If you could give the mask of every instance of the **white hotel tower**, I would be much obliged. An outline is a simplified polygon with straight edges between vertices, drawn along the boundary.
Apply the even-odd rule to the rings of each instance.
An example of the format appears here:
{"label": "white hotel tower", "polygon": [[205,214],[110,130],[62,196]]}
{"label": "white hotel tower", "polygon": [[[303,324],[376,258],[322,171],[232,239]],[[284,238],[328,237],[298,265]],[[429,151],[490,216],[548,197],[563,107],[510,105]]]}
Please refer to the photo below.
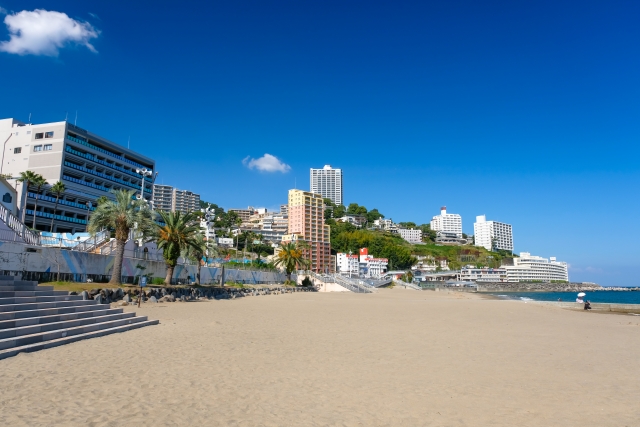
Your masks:
{"label": "white hotel tower", "polygon": [[474,224],[474,232],[475,246],[481,246],[490,251],[495,249],[500,250],[505,250],[513,252],[513,244],[512,225],[495,221],[487,221],[485,215],[476,216],[476,221]]}
{"label": "white hotel tower", "polygon": [[323,198],[329,198],[337,205],[343,205],[343,184],[342,169],[336,169],[331,167],[331,165],[326,165],[321,169],[310,168],[310,193],[321,194]]}
{"label": "white hotel tower", "polygon": [[431,230],[436,231],[440,231],[446,233],[454,233],[458,238],[462,238],[462,222],[460,214],[448,214],[446,210],[446,206],[442,206],[440,215],[434,216],[430,223]]}

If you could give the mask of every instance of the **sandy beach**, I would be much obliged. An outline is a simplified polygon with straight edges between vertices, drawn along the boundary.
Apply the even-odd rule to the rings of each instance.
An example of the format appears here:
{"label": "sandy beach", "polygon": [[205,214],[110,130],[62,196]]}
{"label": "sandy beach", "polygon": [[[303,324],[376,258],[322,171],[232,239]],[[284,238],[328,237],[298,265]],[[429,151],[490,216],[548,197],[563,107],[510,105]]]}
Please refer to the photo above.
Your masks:
{"label": "sandy beach", "polygon": [[304,293],[244,298],[240,300],[159,304],[127,309],[160,320],[160,325],[76,343],[0,361],[0,425],[17,426],[483,426],[635,426],[640,424],[640,317],[577,312],[524,302],[491,300],[468,294],[422,292],[395,288],[368,295],[345,293]]}

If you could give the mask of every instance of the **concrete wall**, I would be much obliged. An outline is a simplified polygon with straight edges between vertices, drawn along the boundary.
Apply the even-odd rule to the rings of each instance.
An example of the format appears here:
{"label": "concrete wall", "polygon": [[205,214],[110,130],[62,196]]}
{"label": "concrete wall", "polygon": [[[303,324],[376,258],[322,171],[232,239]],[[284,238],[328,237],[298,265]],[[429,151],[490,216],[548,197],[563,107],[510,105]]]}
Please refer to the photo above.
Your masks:
{"label": "concrete wall", "polygon": [[[8,242],[0,242],[0,271],[46,273],[57,273],[59,268],[60,273],[73,274],[73,280],[80,281],[85,281],[88,275],[97,276],[110,275],[113,267],[114,256],[103,255],[53,248],[47,248]],[[164,262],[135,259],[124,257],[122,275],[132,277],[144,274],[150,274],[154,277],[166,277],[166,267]],[[225,281],[238,281],[246,283],[282,283],[286,278],[284,274],[277,272],[267,272],[247,270],[225,270]],[[174,279],[180,279],[186,282],[188,277],[194,278],[197,270],[196,265],[177,265],[174,272]],[[219,281],[222,268],[202,267],[201,272],[201,283],[205,284]],[[144,270],[138,267],[145,267]]]}

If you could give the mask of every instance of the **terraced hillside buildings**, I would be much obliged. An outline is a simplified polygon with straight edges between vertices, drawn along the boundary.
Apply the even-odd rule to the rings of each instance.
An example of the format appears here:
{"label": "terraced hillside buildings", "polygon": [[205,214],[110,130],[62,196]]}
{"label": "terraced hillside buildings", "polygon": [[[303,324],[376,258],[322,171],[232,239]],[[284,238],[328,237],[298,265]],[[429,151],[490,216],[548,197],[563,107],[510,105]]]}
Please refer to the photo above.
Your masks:
{"label": "terraced hillside buildings", "polygon": [[[155,161],[149,158],[65,121],[39,124],[29,124],[10,118],[0,120],[0,141],[4,143],[0,170],[0,174],[11,175],[10,182],[16,185],[18,196],[18,206],[22,206],[23,196],[27,200],[25,222],[38,230],[73,233],[86,231],[87,223],[91,211],[95,209],[97,199],[102,196],[113,198],[111,191],[119,189],[133,190],[140,194],[142,187],[142,176],[137,170],[150,172],[145,180],[144,197],[149,201],[152,197],[152,186],[150,179],[155,173]],[[55,196],[44,189],[38,197],[35,225],[32,220],[36,194],[32,188],[23,193],[22,185],[15,180],[20,173],[29,170],[41,175],[51,184],[61,180],[67,189],[60,199],[55,213]],[[52,231],[50,226],[52,217],[54,221]]]}

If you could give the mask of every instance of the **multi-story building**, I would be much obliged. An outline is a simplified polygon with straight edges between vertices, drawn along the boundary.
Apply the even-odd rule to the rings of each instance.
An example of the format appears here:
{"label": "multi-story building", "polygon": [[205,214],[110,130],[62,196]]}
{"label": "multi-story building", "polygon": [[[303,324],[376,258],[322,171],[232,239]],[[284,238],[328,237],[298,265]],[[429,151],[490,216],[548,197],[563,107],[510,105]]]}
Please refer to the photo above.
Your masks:
{"label": "multi-story building", "polygon": [[412,229],[414,228],[408,229],[401,228],[397,230],[401,237],[408,242],[417,244],[422,243],[422,230],[416,229]]}
{"label": "multi-story building", "polygon": [[[25,223],[39,230],[46,231],[74,233],[86,231],[89,216],[95,208],[97,199],[102,196],[113,199],[112,190],[133,190],[139,195],[142,191],[143,176],[137,171],[152,172],[144,180],[144,198],[150,200],[152,196],[152,179],[156,161],[65,121],[40,124],[27,124],[11,118],[0,120],[0,138],[4,143],[0,173],[17,178],[21,172],[29,170],[41,175],[46,179],[49,185],[37,196],[33,188],[23,189],[21,183],[16,184],[20,207],[26,198]],[[56,196],[49,191],[49,186],[60,180],[66,185],[66,190],[59,199],[56,208]],[[38,200],[35,224],[33,218],[36,195]]]}
{"label": "multi-story building", "polygon": [[397,233],[399,228],[397,224],[395,224],[391,218],[387,219],[383,218],[379,218],[381,219],[374,220],[374,228],[375,228],[387,231],[394,233]]}
{"label": "multi-story building", "polygon": [[338,219],[338,221],[351,224],[358,228],[360,228],[367,222],[367,218],[365,216],[361,215],[356,215],[348,214]]}
{"label": "multi-story building", "polygon": [[337,272],[341,274],[346,275],[350,277],[354,276],[357,277],[359,276],[359,267],[360,269],[359,256],[351,254],[344,253],[337,253],[336,260]]}
{"label": "multi-story building", "polygon": [[324,211],[325,207],[322,195],[298,190],[289,190],[288,199],[288,234],[283,237],[283,242],[296,241],[305,241],[310,248],[305,250],[305,256],[310,262],[310,270],[317,272],[326,272],[334,270],[330,249],[330,227],[324,223]]}
{"label": "multi-story building", "polygon": [[436,231],[441,231],[449,233],[455,233],[456,237],[462,238],[462,222],[460,214],[453,214],[447,213],[446,206],[442,206],[440,215],[438,215],[433,217],[430,223],[431,230]]}
{"label": "multi-story building", "polygon": [[474,224],[474,232],[475,246],[481,246],[488,250],[506,250],[512,252],[513,250],[513,242],[512,227],[511,225],[495,221],[487,221],[485,215],[476,216],[476,221]]}
{"label": "multi-story building", "polygon": [[384,258],[376,258],[368,254],[368,248],[361,248],[360,251],[360,266],[359,264],[360,275],[364,277],[379,277],[386,273],[388,264],[388,259]]}
{"label": "multi-story building", "polygon": [[336,169],[331,167],[331,165],[326,165],[321,169],[310,168],[310,189],[311,193],[320,194],[324,198],[329,198],[337,205],[343,205],[343,180],[342,169]]}
{"label": "multi-story building", "polygon": [[245,224],[249,223],[250,219],[250,217],[254,214],[256,210],[252,207],[251,206],[246,209],[228,209],[229,213],[233,212],[237,214],[241,221]]}
{"label": "multi-story building", "polygon": [[153,204],[155,209],[167,212],[176,212],[187,213],[196,211],[200,209],[200,197],[199,195],[187,190],[180,190],[171,186],[157,184],[153,186]]}
{"label": "multi-story building", "polygon": [[489,267],[478,268],[471,266],[467,266],[461,268],[458,278],[459,281],[491,282],[508,282],[507,271],[505,268],[487,268]]}
{"label": "multi-story building", "polygon": [[[533,256],[527,252],[521,252],[519,257],[514,257],[512,266],[503,264],[500,268],[506,270],[507,278],[508,282],[528,282],[532,281],[536,282],[541,281],[545,282],[556,281],[569,282],[568,271],[568,266],[566,262],[558,262],[554,256],[548,259],[537,256]],[[511,262],[511,258],[509,258],[509,265]]]}
{"label": "multi-story building", "polygon": [[174,189],[172,186],[156,184],[153,187],[153,205],[155,210],[167,212],[173,212],[173,193]]}

